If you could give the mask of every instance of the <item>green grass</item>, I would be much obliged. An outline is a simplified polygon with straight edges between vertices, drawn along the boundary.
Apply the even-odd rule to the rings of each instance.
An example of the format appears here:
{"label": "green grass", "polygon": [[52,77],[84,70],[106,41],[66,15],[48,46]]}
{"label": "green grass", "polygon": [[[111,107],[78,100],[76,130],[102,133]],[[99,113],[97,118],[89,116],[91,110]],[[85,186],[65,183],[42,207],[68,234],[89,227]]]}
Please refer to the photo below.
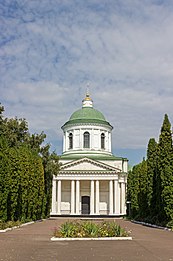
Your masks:
{"label": "green grass", "polygon": [[54,237],[67,238],[81,238],[106,237],[125,237],[129,236],[125,229],[122,228],[114,222],[109,222],[95,223],[87,221],[88,222],[78,222],[75,221],[71,222],[66,222],[59,227],[60,228],[55,228],[53,235]]}
{"label": "green grass", "polygon": [[1,220],[0,221],[0,230],[5,230],[7,228],[11,228],[15,226],[20,226],[22,223],[19,221],[11,221],[5,222]]}

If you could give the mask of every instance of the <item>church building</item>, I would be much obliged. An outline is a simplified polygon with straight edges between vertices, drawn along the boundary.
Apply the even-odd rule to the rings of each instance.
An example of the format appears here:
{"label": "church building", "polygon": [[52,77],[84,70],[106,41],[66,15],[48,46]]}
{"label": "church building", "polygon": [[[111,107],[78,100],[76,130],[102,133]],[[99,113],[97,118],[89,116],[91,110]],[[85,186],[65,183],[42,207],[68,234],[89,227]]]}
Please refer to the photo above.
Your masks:
{"label": "church building", "polygon": [[60,158],[60,170],[57,176],[53,176],[52,199],[52,205],[51,216],[69,215],[78,216],[84,215],[95,216],[122,216],[126,214],[126,190],[127,178],[128,160],[125,158],[114,156],[111,151],[111,134],[113,128],[101,112],[93,108],[93,102],[88,92],[82,103],[82,108],[74,112],[66,123],[62,126],[63,134],[63,152]]}

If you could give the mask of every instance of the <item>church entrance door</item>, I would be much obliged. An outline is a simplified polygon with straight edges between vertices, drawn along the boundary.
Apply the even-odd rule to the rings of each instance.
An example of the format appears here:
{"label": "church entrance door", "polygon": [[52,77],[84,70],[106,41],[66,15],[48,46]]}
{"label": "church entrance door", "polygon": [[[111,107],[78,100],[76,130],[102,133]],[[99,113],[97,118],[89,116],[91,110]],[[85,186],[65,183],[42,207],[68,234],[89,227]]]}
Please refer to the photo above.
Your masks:
{"label": "church entrance door", "polygon": [[90,214],[90,197],[88,196],[82,196],[82,213],[83,215],[87,215]]}

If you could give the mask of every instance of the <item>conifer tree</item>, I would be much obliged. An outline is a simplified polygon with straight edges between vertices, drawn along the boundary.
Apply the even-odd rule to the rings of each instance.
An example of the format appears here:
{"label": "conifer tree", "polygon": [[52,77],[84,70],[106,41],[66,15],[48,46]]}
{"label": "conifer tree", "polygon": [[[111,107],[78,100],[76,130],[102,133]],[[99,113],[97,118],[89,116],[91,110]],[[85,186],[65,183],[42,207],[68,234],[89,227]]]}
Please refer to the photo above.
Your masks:
{"label": "conifer tree", "polygon": [[13,119],[3,118],[4,107],[0,105],[0,219],[5,221],[10,220],[21,220],[25,221],[29,219],[34,220],[49,216],[51,204],[52,182],[52,176],[57,174],[59,170],[58,156],[54,153],[49,153],[50,145],[41,146],[46,136],[43,132],[40,134],[34,134],[30,135],[27,122],[23,119]]}
{"label": "conifer tree", "polygon": [[139,165],[135,165],[132,170],[129,172],[128,176],[127,187],[128,199],[131,203],[131,215],[133,218],[137,216],[139,213],[139,204],[138,200],[139,186]]}
{"label": "conifer tree", "polygon": [[165,114],[163,123],[159,139],[158,148],[158,175],[160,179],[160,192],[159,190],[161,197],[160,202],[158,202],[159,208],[160,219],[163,220],[166,218],[168,221],[172,219],[173,219],[173,159],[172,152],[173,154],[172,144],[172,140],[171,125],[168,118],[167,114]]}
{"label": "conifer tree", "polygon": [[156,194],[156,180],[157,162],[157,143],[154,138],[151,138],[149,141],[147,151],[147,210],[150,217],[154,214],[155,214],[155,210]]}
{"label": "conifer tree", "polygon": [[147,162],[144,158],[143,161],[138,165],[139,179],[139,189],[138,198],[139,212],[139,216],[145,218],[143,217],[147,217],[148,214],[147,209],[148,208],[147,201],[147,169]]}
{"label": "conifer tree", "polygon": [[158,144],[156,142],[153,138],[149,140],[147,152],[147,160],[133,167],[132,171],[129,172],[128,179],[128,200],[131,200],[132,217],[136,217],[144,219],[149,217],[156,224],[160,223],[165,224],[173,221],[173,149],[172,138],[171,125],[168,118],[167,114],[165,114],[164,119],[162,126]]}

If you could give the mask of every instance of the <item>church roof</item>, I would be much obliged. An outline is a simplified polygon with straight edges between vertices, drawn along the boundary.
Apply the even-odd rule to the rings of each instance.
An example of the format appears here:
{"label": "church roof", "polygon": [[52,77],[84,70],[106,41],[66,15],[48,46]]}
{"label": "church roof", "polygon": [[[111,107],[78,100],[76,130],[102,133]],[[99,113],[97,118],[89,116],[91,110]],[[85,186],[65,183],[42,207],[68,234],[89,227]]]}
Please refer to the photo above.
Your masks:
{"label": "church roof", "polygon": [[119,157],[115,156],[112,154],[108,155],[110,154],[103,154],[105,153],[100,154],[88,152],[90,153],[86,154],[86,152],[81,152],[77,154],[73,153],[74,154],[64,154],[60,155],[60,160],[75,160],[80,159],[85,157],[90,159],[97,160],[110,160],[108,161],[123,160],[128,161],[127,158]]}
{"label": "church roof", "polygon": [[109,122],[107,122],[103,114],[99,111],[93,108],[93,102],[88,93],[86,96],[82,102],[83,102],[83,104],[82,109],[79,109],[72,114],[69,120],[64,124],[62,128],[68,125],[79,124],[95,123],[110,126],[112,129],[112,127]]}
{"label": "church roof", "polygon": [[83,108],[76,111],[71,115],[70,120],[86,119],[93,119],[97,120],[106,121],[106,120],[103,114],[99,111],[91,107],[83,107]]}

